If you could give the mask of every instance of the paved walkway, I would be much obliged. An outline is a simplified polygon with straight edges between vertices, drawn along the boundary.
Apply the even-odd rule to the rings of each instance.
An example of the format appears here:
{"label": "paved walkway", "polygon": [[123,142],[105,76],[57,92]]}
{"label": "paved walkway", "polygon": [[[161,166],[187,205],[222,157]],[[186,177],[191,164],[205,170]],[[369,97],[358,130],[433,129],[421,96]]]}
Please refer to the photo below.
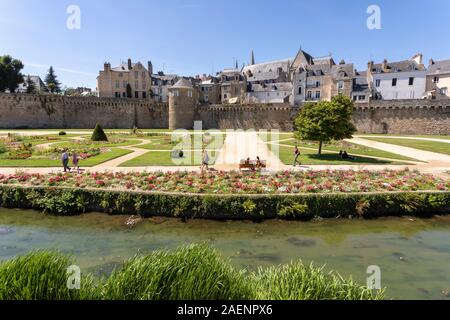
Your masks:
{"label": "paved walkway", "polygon": [[446,143],[450,143],[450,139],[429,138],[423,137],[416,137],[396,136],[379,136],[375,135],[367,136],[362,136],[356,135],[355,138],[370,138],[393,139],[398,139],[413,140],[417,140],[430,141]]}
{"label": "paved walkway", "polygon": [[279,158],[270,151],[267,144],[260,138],[257,132],[235,132],[233,133],[227,133],[227,135],[223,145],[220,151],[214,167],[220,170],[234,169],[238,169],[239,163],[243,160],[249,158],[252,160],[256,160],[257,155],[262,161],[266,161],[267,170],[275,171],[285,169],[287,166],[282,163]]}

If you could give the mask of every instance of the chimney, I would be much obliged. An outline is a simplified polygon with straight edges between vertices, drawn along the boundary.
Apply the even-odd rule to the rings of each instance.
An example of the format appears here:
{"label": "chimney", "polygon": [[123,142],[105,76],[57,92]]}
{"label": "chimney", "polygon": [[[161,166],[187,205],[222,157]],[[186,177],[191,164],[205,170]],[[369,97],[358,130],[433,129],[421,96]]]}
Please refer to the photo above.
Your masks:
{"label": "chimney", "polygon": [[130,58],[128,60],[128,70],[131,70],[132,68],[132,62]]}
{"label": "chimney", "polygon": [[148,61],[148,72],[150,76],[153,74],[153,66],[151,61]]}
{"label": "chimney", "polygon": [[111,68],[110,67],[110,63],[106,62],[104,64],[104,70],[105,72],[109,72]]}
{"label": "chimney", "polygon": [[435,64],[435,61],[432,59],[430,59],[429,62],[429,66],[431,66]]}
{"label": "chimney", "polygon": [[373,61],[369,61],[367,65],[367,69],[368,73],[372,73],[374,63]]}
{"label": "chimney", "polygon": [[386,71],[388,66],[388,62],[387,59],[384,59],[382,65],[382,70],[385,71]]}

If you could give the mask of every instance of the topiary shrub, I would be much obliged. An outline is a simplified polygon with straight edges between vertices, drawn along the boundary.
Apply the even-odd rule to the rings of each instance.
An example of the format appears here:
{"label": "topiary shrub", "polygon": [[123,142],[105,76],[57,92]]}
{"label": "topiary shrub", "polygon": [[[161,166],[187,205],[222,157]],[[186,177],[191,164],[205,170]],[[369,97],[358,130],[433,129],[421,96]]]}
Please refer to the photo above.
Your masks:
{"label": "topiary shrub", "polygon": [[65,131],[60,131],[59,134],[59,136],[63,136],[67,134],[66,133]]}
{"label": "topiary shrub", "polygon": [[108,139],[103,129],[99,123],[97,123],[93,133],[91,137],[91,140],[94,141],[108,141]]}

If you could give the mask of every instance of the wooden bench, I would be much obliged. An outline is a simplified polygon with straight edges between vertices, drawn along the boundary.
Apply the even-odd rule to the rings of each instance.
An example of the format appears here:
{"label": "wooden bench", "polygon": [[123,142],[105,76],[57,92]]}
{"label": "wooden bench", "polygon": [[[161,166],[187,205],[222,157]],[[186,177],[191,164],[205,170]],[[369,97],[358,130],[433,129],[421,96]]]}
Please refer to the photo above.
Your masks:
{"label": "wooden bench", "polygon": [[257,167],[257,161],[253,160],[241,160],[239,166],[239,170],[245,170],[256,171],[257,169],[261,170],[260,169],[266,168],[266,161],[264,160],[260,161],[260,164],[258,168]]}

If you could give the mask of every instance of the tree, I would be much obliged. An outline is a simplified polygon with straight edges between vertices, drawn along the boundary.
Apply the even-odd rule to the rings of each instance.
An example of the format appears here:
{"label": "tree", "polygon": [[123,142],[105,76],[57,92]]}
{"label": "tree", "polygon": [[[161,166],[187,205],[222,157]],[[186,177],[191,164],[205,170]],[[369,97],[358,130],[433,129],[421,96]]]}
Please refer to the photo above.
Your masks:
{"label": "tree", "polygon": [[61,84],[57,79],[57,77],[52,66],[50,66],[49,70],[45,78],[46,88],[47,86],[47,91],[51,93],[60,93],[61,91]]}
{"label": "tree", "polygon": [[132,89],[130,84],[128,83],[126,87],[126,90],[127,98],[132,98]]}
{"label": "tree", "polygon": [[108,141],[108,139],[103,129],[99,123],[97,123],[93,133],[91,137],[91,140],[94,141]]}
{"label": "tree", "polygon": [[0,56],[0,92],[4,92],[7,88],[11,93],[14,93],[20,84],[24,82],[23,76],[20,72],[24,66],[22,62],[18,59],[14,59],[8,55]]}
{"label": "tree", "polygon": [[332,140],[340,140],[350,138],[356,131],[355,125],[351,124],[353,107],[353,103],[348,97],[340,96],[336,96],[329,102],[325,101],[321,101],[317,103],[307,103],[302,109],[295,121],[295,137],[300,140],[318,141],[319,145],[318,154],[321,155],[323,142],[329,142]]}
{"label": "tree", "polygon": [[29,94],[34,94],[36,92],[36,88],[35,84],[32,80],[30,76],[29,74],[25,82],[26,88],[26,93]]}

